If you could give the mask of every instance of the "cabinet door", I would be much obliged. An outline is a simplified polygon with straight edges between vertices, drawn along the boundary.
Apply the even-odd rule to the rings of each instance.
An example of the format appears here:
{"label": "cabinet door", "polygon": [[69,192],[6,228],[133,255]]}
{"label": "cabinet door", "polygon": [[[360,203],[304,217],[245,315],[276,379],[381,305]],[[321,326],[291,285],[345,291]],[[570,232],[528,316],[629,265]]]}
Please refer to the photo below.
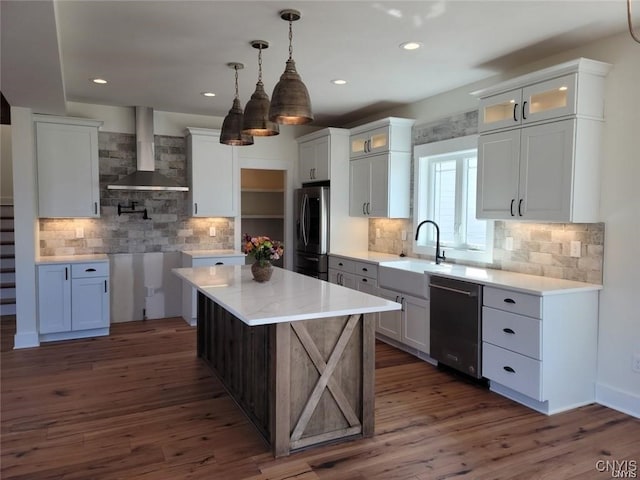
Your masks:
{"label": "cabinet door", "polygon": [[70,266],[66,264],[58,264],[54,265],[42,265],[38,266],[38,309],[39,331],[42,334],[47,333],[66,332],[71,331],[71,277]]}
{"label": "cabinet door", "polygon": [[36,143],[38,190],[38,217],[99,217],[98,128],[91,126],[36,122]]}
{"label": "cabinet door", "polygon": [[236,201],[234,191],[239,188],[238,175],[235,158],[236,154],[234,147],[219,143],[219,135],[192,135],[190,145],[189,171],[190,181],[190,214],[195,217],[231,217],[236,215],[237,211]]}
{"label": "cabinet door", "polygon": [[385,217],[389,216],[389,183],[390,179],[389,174],[389,161],[388,154],[380,154],[369,158],[371,175],[370,186],[370,205],[365,209],[370,216],[377,217]]}
{"label": "cabinet door", "polygon": [[368,158],[361,159],[350,161],[350,208],[349,212],[350,216],[361,217],[368,217],[367,208],[371,202],[370,194],[371,182],[371,164]]}
{"label": "cabinet door", "polygon": [[366,155],[389,151],[390,149],[390,126],[384,126],[353,135],[351,136],[350,141],[351,146],[350,153],[350,158],[357,158]]}
{"label": "cabinet door", "polygon": [[[379,312],[379,316],[377,321],[376,330],[379,333],[397,341],[402,341],[402,336],[401,332],[402,326],[402,311],[398,310],[395,311]],[[379,289],[378,295],[387,300],[400,302],[400,294],[391,290]]]}
{"label": "cabinet door", "polygon": [[107,277],[73,278],[72,285],[72,299],[71,303],[72,311],[72,326],[71,330],[75,331],[101,328],[105,328],[109,326],[109,283]]}
{"label": "cabinet door", "polygon": [[523,219],[541,221],[571,221],[571,211],[573,159],[575,128],[575,120],[571,119],[523,128],[521,135],[520,185],[520,197],[518,210]]}
{"label": "cabinet door", "polygon": [[508,219],[517,217],[520,144],[520,129],[484,135],[479,136],[478,155],[477,191],[476,218],[499,219]]}
{"label": "cabinet door", "polygon": [[542,82],[537,83],[523,89],[522,98],[523,102],[522,121],[523,125],[528,123],[551,119],[563,116],[575,114],[577,110],[577,106],[576,102],[577,74],[572,74]]}
{"label": "cabinet door", "polygon": [[479,109],[478,128],[479,132],[483,132],[492,130],[520,125],[521,121],[522,103],[522,89],[517,89],[481,99]]}
{"label": "cabinet door", "polygon": [[429,301],[427,300],[405,295],[403,298],[403,315],[402,342],[425,353],[429,354],[430,346],[430,342]]}
{"label": "cabinet door", "polygon": [[313,181],[321,181],[330,180],[330,161],[329,136],[321,138],[314,141],[314,154],[315,162],[313,176]]}
{"label": "cabinet door", "polygon": [[311,141],[299,144],[299,175],[298,175],[300,183],[308,182],[313,180],[313,170],[315,168],[315,150],[313,141]]}

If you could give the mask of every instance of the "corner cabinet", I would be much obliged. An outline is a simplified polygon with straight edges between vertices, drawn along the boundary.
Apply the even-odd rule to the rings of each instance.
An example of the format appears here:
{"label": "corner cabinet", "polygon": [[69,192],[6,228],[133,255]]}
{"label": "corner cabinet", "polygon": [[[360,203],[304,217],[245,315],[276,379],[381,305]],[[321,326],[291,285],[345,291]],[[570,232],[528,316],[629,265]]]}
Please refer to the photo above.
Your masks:
{"label": "corner cabinet", "polygon": [[586,59],[579,59],[503,83],[497,86],[474,93],[480,97],[478,159],[476,218],[505,219],[556,222],[597,222],[599,218],[599,199],[601,135],[602,130],[604,77],[610,68],[609,64]]}
{"label": "corner cabinet", "polygon": [[38,265],[37,269],[38,287],[38,320],[40,341],[50,341],[108,335],[110,322],[109,287],[109,262],[88,262],[86,263],[57,263]]}
{"label": "corner cabinet", "polygon": [[350,182],[349,215],[355,217],[409,218],[409,213],[411,146],[411,133],[414,120],[397,118],[388,118],[352,129],[350,137]]}
{"label": "corner cabinet", "polygon": [[188,214],[193,217],[234,217],[238,214],[237,202],[235,193],[239,188],[239,173],[237,165],[237,153],[235,147],[219,143],[220,131],[190,127],[186,129],[187,149],[187,175],[190,188],[188,195]]}
{"label": "corner cabinet", "polygon": [[33,115],[35,126],[35,150],[37,162],[38,196],[38,216],[44,218],[95,218],[100,216],[99,156],[98,149],[98,128],[102,125],[101,121],[67,117],[60,117],[45,115]]}

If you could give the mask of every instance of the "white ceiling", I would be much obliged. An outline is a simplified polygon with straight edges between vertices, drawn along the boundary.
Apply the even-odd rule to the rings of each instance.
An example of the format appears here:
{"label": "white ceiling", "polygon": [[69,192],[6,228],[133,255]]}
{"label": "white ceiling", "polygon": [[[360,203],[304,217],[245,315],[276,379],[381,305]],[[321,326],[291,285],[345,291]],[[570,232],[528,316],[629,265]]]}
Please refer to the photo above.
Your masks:
{"label": "white ceiling", "polygon": [[[233,96],[233,71],[225,65],[232,61],[246,64],[240,75],[240,95],[243,106],[250,97],[257,79],[257,52],[248,43],[257,38],[271,43],[263,55],[264,83],[269,96],[285,66],[288,44],[288,24],[279,18],[281,8],[300,9],[303,18],[293,24],[293,58],[310,93],[317,125],[339,125],[393,106],[410,103],[505,71],[598,38],[626,30],[626,0],[390,1],[188,1],[182,0],[112,1],[41,1],[1,0],[2,91],[11,105],[31,107],[40,112],[64,114],[64,101],[126,106],[150,106],[158,110],[224,116],[230,108]],[[399,49],[399,44],[409,40],[423,42],[424,48],[410,52]],[[99,76],[110,81],[105,87],[91,83],[89,79]],[[337,77],[349,81],[346,86],[336,86],[329,82]],[[215,91],[216,97],[206,98],[199,94],[204,91]]]}

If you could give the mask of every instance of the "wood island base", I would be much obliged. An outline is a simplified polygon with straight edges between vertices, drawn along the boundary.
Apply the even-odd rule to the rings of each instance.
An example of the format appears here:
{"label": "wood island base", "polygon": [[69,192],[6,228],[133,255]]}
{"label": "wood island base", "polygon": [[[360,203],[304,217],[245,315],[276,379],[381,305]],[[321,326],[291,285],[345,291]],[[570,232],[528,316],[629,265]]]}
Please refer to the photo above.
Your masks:
{"label": "wood island base", "polygon": [[254,326],[249,326],[210,298],[198,293],[197,352],[221,381],[230,395],[241,408],[270,445],[275,457],[287,456],[292,451],[320,444],[358,437],[369,437],[374,435],[374,391],[375,347],[373,314],[357,314]]}

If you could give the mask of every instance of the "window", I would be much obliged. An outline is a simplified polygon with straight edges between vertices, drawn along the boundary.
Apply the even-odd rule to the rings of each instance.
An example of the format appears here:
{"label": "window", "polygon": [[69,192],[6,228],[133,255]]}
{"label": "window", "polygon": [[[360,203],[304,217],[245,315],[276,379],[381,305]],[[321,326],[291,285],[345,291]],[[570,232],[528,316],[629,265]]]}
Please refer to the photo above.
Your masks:
{"label": "window", "polygon": [[[493,222],[476,219],[477,142],[478,136],[474,135],[460,138],[416,146],[414,150],[415,159],[414,208],[414,232],[421,221],[428,219],[435,221],[440,227],[440,245],[446,252],[447,259],[468,260],[488,263],[492,262]],[[414,241],[414,252],[435,256],[436,229],[426,223],[421,229],[418,241]]]}

